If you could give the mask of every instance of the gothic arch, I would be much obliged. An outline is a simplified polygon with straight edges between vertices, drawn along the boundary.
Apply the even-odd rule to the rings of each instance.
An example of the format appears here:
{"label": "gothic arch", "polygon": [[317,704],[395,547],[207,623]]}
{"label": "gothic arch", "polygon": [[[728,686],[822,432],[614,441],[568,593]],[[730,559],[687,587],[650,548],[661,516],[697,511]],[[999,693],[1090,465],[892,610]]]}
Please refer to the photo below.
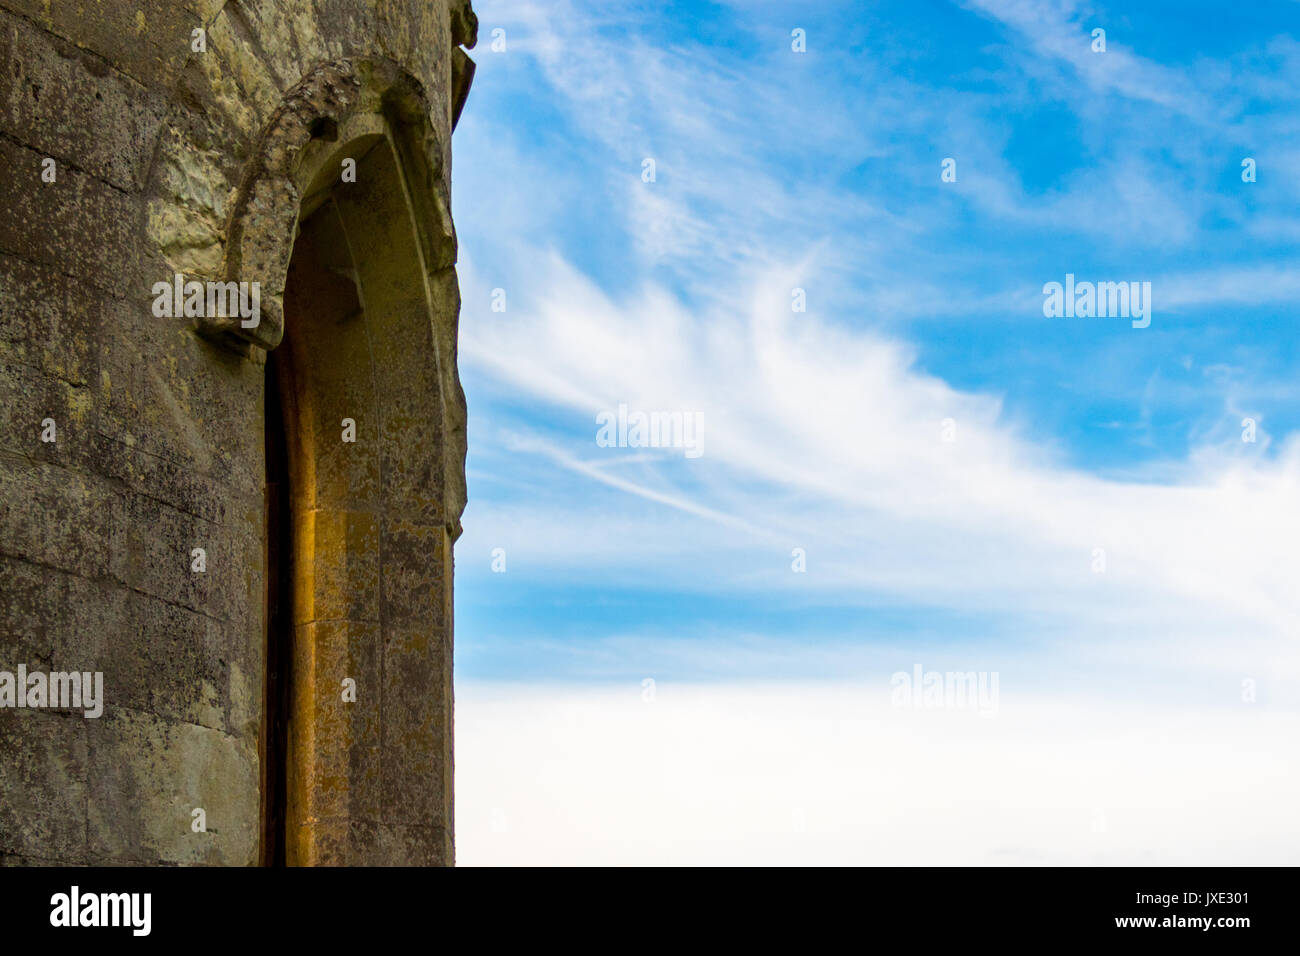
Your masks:
{"label": "gothic arch", "polygon": [[243,329],[237,319],[207,317],[200,324],[201,333],[239,349],[241,342],[271,350],[283,334],[282,306],[284,282],[304,194],[338,169],[335,162],[347,154],[337,144],[382,132],[399,159],[427,273],[434,274],[455,265],[456,245],[443,169],[448,144],[442,143],[429,119],[430,106],[418,81],[392,62],[383,59],[343,60],[316,65],[288,92],[258,140],[254,157],[245,166],[228,218],[222,272],[225,281],[262,282],[262,322],[253,329]]}
{"label": "gothic arch", "polygon": [[[267,661],[274,660],[274,641],[288,641],[284,859],[288,864],[440,863],[452,860],[452,550],[463,506],[464,401],[455,369],[455,322],[459,301],[454,269],[455,248],[442,167],[445,145],[437,140],[419,84],[385,60],[341,61],[313,69],[287,96],[262,136],[231,203],[223,270],[225,280],[262,283],[262,321],[248,330],[235,319],[204,319],[199,332],[254,359],[272,349],[287,439],[293,575],[291,624],[283,635],[268,629]],[[263,737],[263,763],[279,750]],[[345,680],[355,687],[355,701],[344,699]]]}

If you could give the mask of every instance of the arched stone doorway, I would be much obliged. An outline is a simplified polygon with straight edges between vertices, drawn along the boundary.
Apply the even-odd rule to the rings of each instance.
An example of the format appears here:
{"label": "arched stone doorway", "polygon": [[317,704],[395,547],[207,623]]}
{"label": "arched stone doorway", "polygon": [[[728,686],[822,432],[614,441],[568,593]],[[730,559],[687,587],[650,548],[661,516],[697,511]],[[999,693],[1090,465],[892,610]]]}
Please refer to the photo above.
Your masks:
{"label": "arched stone doorway", "polygon": [[[265,666],[264,363],[282,344],[284,287],[298,220],[317,176],[363,136],[382,137],[394,160],[419,261],[411,282],[426,293],[419,333],[385,339],[400,322],[376,323],[367,347],[377,368],[404,342],[435,382],[426,404],[409,415],[376,387],[358,411],[355,459],[380,462],[377,552],[380,683],[359,681],[357,703],[373,704],[378,726],[343,713],[378,753],[379,810],[370,810],[352,764],[326,777],[344,815],[305,821],[312,835],[307,862],[451,862],[449,774],[429,775],[422,753],[450,753],[450,703],[381,668],[410,647],[450,654],[451,609],[431,613],[446,567],[425,557],[406,574],[424,540],[455,539],[463,500],[464,408],[455,374],[455,242],[448,213],[451,133],[471,77],[477,23],[468,0],[262,0],[74,4],[0,0],[7,72],[1,189],[0,310],[6,312],[4,452],[0,540],[6,584],[0,591],[8,664],[104,674],[104,712],[94,719],[25,708],[0,722],[0,864],[121,865],[250,865],[259,860],[259,748]],[[210,314],[156,312],[156,284],[260,282],[261,321],[247,328]],[[321,579],[361,568],[366,548],[313,566]],[[420,431],[437,444],[434,461],[391,451]],[[338,690],[328,666],[317,671],[318,701]],[[383,248],[352,248],[360,272]],[[46,442],[34,424],[57,419],[57,442]],[[407,462],[429,463],[428,486],[404,469]],[[403,718],[409,702],[430,720]],[[424,608],[402,607],[407,595],[424,600]]]}
{"label": "arched stone doorway", "polygon": [[[252,329],[215,321],[205,333],[252,355],[267,350],[267,473],[269,494],[265,575],[267,597],[262,739],[262,863],[274,865],[386,864],[426,865],[452,862],[452,550],[463,505],[464,405],[455,371],[455,318],[459,304],[454,272],[454,240],[436,165],[443,152],[428,128],[419,88],[385,64],[327,65],[306,80],[280,126],[271,128],[258,174],[245,180],[230,231],[227,277],[263,281],[264,322]],[[285,222],[293,214],[279,243],[266,229]],[[283,435],[281,460],[274,436]]]}

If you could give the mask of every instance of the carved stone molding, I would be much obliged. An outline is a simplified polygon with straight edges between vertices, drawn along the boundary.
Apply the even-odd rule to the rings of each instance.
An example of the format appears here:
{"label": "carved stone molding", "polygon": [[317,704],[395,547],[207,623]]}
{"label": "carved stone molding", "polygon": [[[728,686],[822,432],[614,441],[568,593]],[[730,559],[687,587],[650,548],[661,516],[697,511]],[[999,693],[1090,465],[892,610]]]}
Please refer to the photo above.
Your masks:
{"label": "carved stone molding", "polygon": [[319,64],[289,91],[260,136],[255,154],[247,163],[230,206],[222,268],[224,282],[260,282],[261,316],[255,327],[244,328],[239,317],[203,317],[199,323],[200,334],[242,352],[250,345],[269,350],[279,345],[284,333],[283,302],[284,284],[305,189],[320,170],[303,166],[326,162],[328,151],[307,149],[314,141],[333,141],[353,117],[368,114],[384,117],[407,176],[427,268],[431,274],[455,264],[455,241],[443,171],[444,148],[429,118],[429,103],[418,81],[392,62],[380,59],[343,60]]}

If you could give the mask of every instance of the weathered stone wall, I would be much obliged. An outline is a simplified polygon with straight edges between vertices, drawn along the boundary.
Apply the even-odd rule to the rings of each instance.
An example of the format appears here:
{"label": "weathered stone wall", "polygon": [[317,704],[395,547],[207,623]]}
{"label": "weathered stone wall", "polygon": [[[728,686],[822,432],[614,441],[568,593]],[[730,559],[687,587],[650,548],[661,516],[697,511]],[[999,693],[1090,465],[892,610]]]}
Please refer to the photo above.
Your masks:
{"label": "weathered stone wall", "polygon": [[[452,120],[470,72],[459,44],[473,45],[474,19],[464,0],[0,0],[0,671],[103,671],[105,708],[97,720],[69,710],[0,708],[0,863],[256,863],[259,839],[259,751],[264,643],[263,349],[279,343],[283,284],[302,184],[294,181],[295,160],[324,118],[346,122],[349,110],[389,110],[419,145],[401,155],[423,256],[432,322],[427,357],[437,426],[410,432],[438,442],[436,468],[421,475],[435,501],[392,529],[392,554],[430,530],[443,544],[412,551],[399,575],[377,572],[380,598],[425,609],[391,635],[377,606],[375,627],[352,629],[380,649],[422,633],[418,646],[439,660],[436,684],[385,679],[364,744],[376,748],[383,799],[340,822],[344,832],[305,862],[451,863],[450,548],[463,506],[464,412],[455,370],[455,242],[447,214]],[[159,318],[152,310],[154,284],[177,273],[192,279],[260,279],[268,284],[264,326],[246,333],[193,318]],[[437,735],[446,766],[408,757],[386,732],[404,718],[403,734]],[[433,806],[417,821],[389,806]],[[194,572],[191,552],[205,549],[206,571]],[[192,828],[194,809],[205,810],[206,833]],[[347,546],[379,554],[379,540]],[[402,718],[415,705],[433,716]],[[437,601],[409,599],[435,588]]]}

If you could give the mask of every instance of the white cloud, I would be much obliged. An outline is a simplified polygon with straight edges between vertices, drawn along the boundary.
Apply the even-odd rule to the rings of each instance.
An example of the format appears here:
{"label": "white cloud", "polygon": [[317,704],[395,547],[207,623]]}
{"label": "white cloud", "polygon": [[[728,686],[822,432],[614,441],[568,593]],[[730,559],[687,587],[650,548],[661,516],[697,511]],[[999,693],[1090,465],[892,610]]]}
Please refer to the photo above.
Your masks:
{"label": "white cloud", "polygon": [[[647,516],[643,531],[619,554],[586,553],[603,565],[638,564],[641,550],[690,555],[680,566],[710,567],[764,588],[787,589],[795,584],[781,555],[800,545],[811,554],[806,588],[889,596],[921,605],[1002,612],[1049,611],[1085,627],[1127,610],[1135,621],[1165,614],[1168,621],[1198,621],[1217,636],[1226,622],[1293,643],[1300,627],[1300,550],[1300,443],[1285,440],[1278,458],[1266,458],[1231,429],[1219,445],[1198,448],[1189,462],[1164,468],[1164,483],[1106,480],[1060,464],[1047,439],[1007,420],[996,397],[959,391],[915,369],[908,346],[875,333],[841,328],[789,310],[789,291],[799,276],[768,274],[735,309],[696,314],[652,288],[626,302],[613,302],[564,263],[549,259],[538,277],[537,309],[467,324],[462,334],[462,361],[541,403],[547,417],[570,428],[560,436],[486,440],[516,456],[535,455],[570,474],[566,484],[588,489],[562,506],[553,521],[589,529],[605,524],[628,500],[589,494],[595,482],[702,520],[693,524]],[[595,447],[595,414],[624,402],[634,408],[697,411],[703,415],[705,456],[693,462],[673,453],[614,466],[627,451]],[[585,535],[544,540],[582,566]],[[1093,573],[1094,549],[1105,549],[1106,573]],[[954,420],[956,441],[942,441],[941,421]],[[691,575],[667,564],[658,568],[669,579]]]}
{"label": "white cloud", "polygon": [[1186,309],[1209,305],[1233,305],[1290,304],[1300,301],[1300,276],[1295,269],[1278,266],[1259,266],[1251,268],[1226,268],[1171,275],[1153,280],[1153,290],[1159,290],[1155,296],[1156,308]]}
{"label": "white cloud", "polygon": [[887,680],[877,684],[656,686],[654,702],[644,702],[640,683],[585,689],[469,684],[457,686],[457,852],[460,865],[708,864],[1031,865],[1289,865],[1300,856],[1300,829],[1293,811],[1300,799],[1294,742],[1300,732],[1298,715],[1239,704],[1176,710],[1151,704],[1117,706],[1100,694],[1077,700],[1040,685],[1028,690],[1002,682],[996,717],[965,710],[914,711],[890,707]]}
{"label": "white cloud", "polygon": [[[1037,289],[996,292],[999,249],[952,249],[942,202],[898,212],[894,180],[867,183],[852,197],[839,181],[857,160],[882,157],[922,126],[964,143],[959,201],[1003,221],[1123,242],[1186,242],[1213,203],[1199,198],[1199,182],[1161,174],[1139,151],[1168,129],[1149,127],[1153,109],[1194,117],[1200,147],[1232,129],[1225,110],[1198,112],[1232,77],[1207,66],[1188,82],[1117,47],[1105,71],[1067,44],[1087,43],[1071,6],[988,3],[980,6],[1035,39],[1034,80],[1060,60],[1088,76],[1086,114],[1118,92],[1148,112],[1117,113],[1114,140],[1131,145],[1053,192],[1030,197],[1002,151],[1005,135],[988,98],[936,93],[872,71],[853,102],[798,75],[735,72],[680,49],[607,34],[585,8],[510,4],[511,50],[535,57],[558,108],[601,149],[602,174],[561,162],[563,178],[522,162],[523,148],[473,153],[475,183],[503,181],[513,198],[460,219],[463,242],[461,366],[479,391],[471,393],[471,500],[457,557],[503,546],[532,587],[628,587],[809,610],[806,633],[688,621],[669,639],[627,619],[585,643],[554,633],[554,651],[589,661],[565,673],[615,673],[630,661],[655,660],[692,675],[883,674],[950,639],[995,668],[1015,667],[1014,645],[1035,656],[1033,689],[1011,686],[998,719],[963,721],[965,714],[897,714],[864,686],[793,684],[661,688],[655,705],[641,704],[638,685],[620,689],[458,684],[458,825],[461,862],[1294,863],[1295,714],[1230,702],[1241,678],[1270,680],[1275,703],[1300,680],[1300,437],[1267,433],[1243,444],[1235,385],[1221,421],[1199,422],[1187,459],[1157,462],[1120,481],[1072,467],[1048,436],[1009,415],[998,394],[961,390],[919,368],[911,345],[880,330],[896,317],[991,312],[1023,317],[1027,339],[1039,332]],[[566,259],[545,235],[559,196],[610,205],[634,252],[617,272],[630,291],[611,292]],[[1216,266],[1155,275],[1157,310],[1294,300],[1294,279],[1271,267]],[[596,447],[596,413],[618,407],[701,412],[705,457]],[[937,623],[922,637],[828,633],[822,610],[900,608]],[[816,157],[825,179],[782,180],[782,137]],[[980,285],[916,266],[965,258],[980,265]],[[799,114],[816,98],[818,123],[774,132],[773,118]],[[860,292],[862,314],[830,315],[838,287]],[[509,284],[510,312],[493,314],[480,306],[499,284]],[[1162,699],[1116,701],[1116,684],[1157,688]],[[940,633],[951,618],[980,619],[981,635]],[[656,157],[660,181],[651,188],[638,180],[642,157]],[[812,289],[809,313],[790,312],[792,287]],[[1092,683],[1068,696],[1060,690],[1065,669]],[[807,549],[808,573],[790,572],[790,548]],[[546,212],[518,197],[542,188]],[[941,421],[952,418],[957,441],[942,441]],[[1105,549],[1105,573],[1092,572],[1096,548]]]}
{"label": "white cloud", "polygon": [[1132,48],[1140,39],[1113,29],[1107,31],[1105,52],[1093,51],[1092,29],[1105,26],[1092,15],[1091,8],[1074,0],[1047,2],[1040,0],[972,0],[968,5],[1014,28],[1041,55],[1066,63],[1093,88],[1117,92],[1128,98],[1148,102],[1193,118],[1206,119],[1219,113],[1218,104],[1204,93],[1185,71],[1161,65],[1135,53]]}

